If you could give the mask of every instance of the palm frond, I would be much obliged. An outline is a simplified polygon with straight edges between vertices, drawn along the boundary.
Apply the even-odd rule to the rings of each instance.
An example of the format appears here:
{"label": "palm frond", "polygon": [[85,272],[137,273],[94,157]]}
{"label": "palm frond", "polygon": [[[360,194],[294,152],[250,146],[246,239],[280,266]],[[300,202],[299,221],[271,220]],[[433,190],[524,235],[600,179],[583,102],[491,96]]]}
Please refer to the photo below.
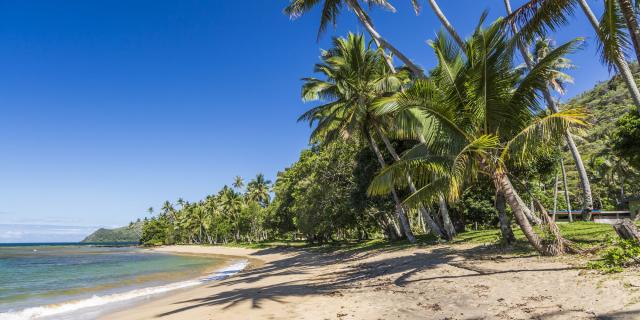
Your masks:
{"label": "palm frond", "polygon": [[500,155],[500,160],[504,162],[509,159],[513,160],[517,163],[523,163],[530,160],[536,147],[561,139],[571,127],[582,127],[587,125],[586,121],[587,115],[584,108],[572,108],[548,115],[543,116],[535,120],[527,126],[506,143]]}
{"label": "palm frond", "polygon": [[599,36],[598,49],[600,53],[600,57],[603,64],[607,65],[610,71],[614,69],[617,61],[620,57],[626,57],[626,53],[630,47],[630,41],[628,35],[626,23],[619,7],[617,0],[604,0],[604,11],[600,20],[599,29]]}

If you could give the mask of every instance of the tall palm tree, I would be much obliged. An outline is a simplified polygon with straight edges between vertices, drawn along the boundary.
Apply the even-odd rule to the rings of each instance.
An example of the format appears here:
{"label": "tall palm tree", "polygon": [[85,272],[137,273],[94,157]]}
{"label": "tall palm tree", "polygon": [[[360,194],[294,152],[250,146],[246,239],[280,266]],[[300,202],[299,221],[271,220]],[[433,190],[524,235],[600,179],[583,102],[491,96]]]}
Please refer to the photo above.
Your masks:
{"label": "tall palm tree", "polygon": [[[315,128],[311,136],[311,141],[329,143],[336,139],[361,139],[367,142],[376,155],[381,167],[386,167],[386,162],[379,148],[375,137],[381,133],[380,127],[390,120],[388,116],[375,114],[372,102],[378,97],[395,93],[410,79],[405,69],[395,73],[386,65],[380,51],[372,50],[362,35],[349,34],[346,38],[334,38],[334,48],[322,52],[322,63],[316,65],[315,69],[327,79],[305,78],[302,92],[304,101],[322,101],[326,103],[311,109],[303,114],[299,120],[309,121]],[[396,212],[404,234],[411,242],[415,241],[405,212],[400,204],[399,198],[395,190],[390,190],[396,204]],[[436,236],[442,236],[440,228],[429,216],[427,222]]]}
{"label": "tall palm tree", "polygon": [[247,199],[258,202],[262,207],[266,207],[270,201],[270,197],[269,193],[270,189],[271,181],[266,179],[262,173],[258,173],[255,178],[248,183],[247,192]]}
{"label": "tall palm tree", "polygon": [[154,212],[154,208],[153,207],[149,207],[147,210],[147,212],[148,212],[150,216],[152,216]]}
{"label": "tall palm tree", "polygon": [[[292,19],[298,18],[308,12],[317,5],[322,5],[322,12],[318,34],[318,38],[324,32],[329,24],[335,25],[338,17],[341,11],[345,6],[354,12],[359,21],[368,32],[379,48],[388,49],[394,56],[398,57],[413,74],[418,77],[423,75],[423,71],[399,50],[383,37],[375,28],[372,20],[360,4],[359,0],[291,0],[290,4],[284,9],[284,13]],[[364,2],[370,6],[378,6],[395,12],[395,8],[386,0],[364,0]],[[394,71],[394,67],[390,59],[385,58],[388,66]]]}
{"label": "tall palm tree", "polygon": [[432,125],[428,127],[427,144],[418,145],[404,154],[402,159],[381,172],[374,180],[369,189],[370,194],[383,194],[395,186],[406,186],[405,174],[409,173],[424,186],[403,201],[409,205],[432,201],[444,192],[453,200],[457,199],[465,182],[482,174],[489,175],[497,190],[503,193],[521,229],[529,241],[540,253],[549,255],[563,253],[568,242],[561,237],[555,224],[549,219],[547,227],[557,240],[550,246],[534,230],[524,214],[523,205],[515,196],[515,190],[506,164],[512,162],[523,164],[533,160],[535,147],[559,139],[570,126],[584,123],[585,115],[579,110],[573,109],[545,115],[537,95],[549,80],[551,67],[555,59],[576,49],[577,41],[572,41],[553,50],[525,75],[515,69],[509,40],[501,29],[502,22],[498,21],[487,28],[478,28],[465,44],[464,55],[453,45],[434,46],[439,63],[431,79],[419,80],[410,88],[386,100],[398,109],[419,109]]}
{"label": "tall palm tree", "polygon": [[625,19],[620,12],[620,8],[616,0],[604,0],[604,11],[600,21],[595,15],[586,0],[529,0],[509,16],[508,21],[520,24],[522,27],[519,33],[520,42],[528,44],[536,35],[550,31],[555,31],[558,27],[569,23],[568,17],[573,14],[577,6],[579,6],[596,32],[601,59],[610,68],[615,68],[624,80],[634,103],[640,114],[640,92],[625,57],[629,42],[625,29],[629,28],[625,24]]}
{"label": "tall palm tree", "polygon": [[[429,0],[430,5],[433,11],[436,15],[449,34],[458,46],[462,49],[466,45],[463,39],[449,21],[446,16],[440,8],[436,0]],[[527,208],[525,208],[525,214],[532,223],[537,224],[541,223],[540,219],[539,219]],[[419,2],[411,0],[416,12],[419,12],[420,10]],[[508,220],[505,215],[501,221],[506,223]],[[517,199],[522,202],[519,196],[516,194]],[[507,226],[502,226],[502,229],[506,230]],[[483,13],[483,17],[487,16],[485,11],[485,13]]]}
{"label": "tall palm tree", "polygon": [[[583,195],[583,210],[584,220],[591,220],[591,212],[593,209],[593,201],[590,182],[580,153],[571,135],[567,132],[565,135],[565,140],[574,160],[579,177]],[[518,47],[528,69],[532,69],[536,65],[535,57],[532,59],[524,45],[530,37],[526,32],[519,32],[525,35],[525,39],[516,39]],[[542,90],[542,91],[548,107],[552,112],[558,112],[558,108],[556,103],[551,95],[547,85]],[[558,91],[557,85],[554,85],[554,80],[556,83],[561,80],[561,72],[554,72],[554,76],[549,81],[551,87]],[[548,51],[545,47],[545,43],[540,43],[543,45],[534,52],[541,57]],[[504,0],[506,10],[510,17],[514,17],[509,0]],[[514,34],[519,34],[515,20],[511,19],[508,21]],[[562,61],[557,61],[555,70],[560,71],[557,67],[563,67]]]}
{"label": "tall palm tree", "polygon": [[242,177],[240,176],[235,176],[234,179],[234,181],[232,185],[236,190],[239,190],[243,188],[244,186],[244,181]]}

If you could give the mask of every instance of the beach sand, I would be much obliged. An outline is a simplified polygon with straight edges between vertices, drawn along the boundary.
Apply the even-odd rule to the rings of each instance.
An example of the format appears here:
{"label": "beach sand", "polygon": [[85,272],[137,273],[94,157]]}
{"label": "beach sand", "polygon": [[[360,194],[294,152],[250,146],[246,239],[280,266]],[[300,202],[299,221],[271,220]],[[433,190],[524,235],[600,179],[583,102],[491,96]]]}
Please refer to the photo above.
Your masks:
{"label": "beach sand", "polygon": [[467,245],[449,245],[404,249],[384,249],[362,252],[344,252],[322,253],[300,249],[267,249],[257,250],[223,247],[175,246],[153,249],[168,252],[242,256],[250,259],[251,265],[244,271],[223,281],[212,282],[196,288],[170,294],[113,314],[106,315],[104,319],[300,319],[640,319],[640,271],[632,270],[620,274],[604,275],[582,268],[574,257],[559,257],[517,256],[496,252],[488,247]]}

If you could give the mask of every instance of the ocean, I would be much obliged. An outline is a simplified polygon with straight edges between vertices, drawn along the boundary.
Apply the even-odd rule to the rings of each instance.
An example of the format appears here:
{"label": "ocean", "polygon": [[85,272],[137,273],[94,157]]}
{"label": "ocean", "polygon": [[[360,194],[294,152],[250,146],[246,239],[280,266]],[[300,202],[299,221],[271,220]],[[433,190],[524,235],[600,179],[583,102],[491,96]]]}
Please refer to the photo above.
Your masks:
{"label": "ocean", "polygon": [[132,246],[116,246],[69,244],[0,244],[0,320],[29,319],[92,319],[108,311],[170,291],[195,286],[208,281],[214,281],[239,271],[246,266],[247,261],[210,256],[180,255],[155,252]]}

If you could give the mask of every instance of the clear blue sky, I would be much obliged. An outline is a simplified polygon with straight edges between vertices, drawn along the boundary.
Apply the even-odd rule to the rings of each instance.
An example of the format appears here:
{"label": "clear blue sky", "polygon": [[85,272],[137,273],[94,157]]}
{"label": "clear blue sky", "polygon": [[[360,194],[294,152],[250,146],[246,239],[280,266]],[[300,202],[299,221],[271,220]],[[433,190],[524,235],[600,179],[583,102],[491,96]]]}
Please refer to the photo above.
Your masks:
{"label": "clear blue sky", "polygon": [[[182,198],[195,201],[231,182],[235,174],[250,178],[260,171],[273,180],[276,173],[296,160],[300,150],[306,147],[309,130],[308,125],[296,122],[297,116],[307,107],[299,100],[300,78],[311,74],[321,48],[326,48],[332,35],[344,35],[348,30],[361,31],[350,12],[345,11],[339,20],[337,29],[330,29],[320,42],[316,42],[319,10],[292,22],[280,12],[288,0],[219,1],[161,0],[103,1],[66,0],[62,1],[0,1],[0,197],[0,242],[23,241],[37,229],[39,240],[77,240],[87,229],[77,228],[47,237],[47,230],[30,228],[27,224],[90,227],[123,225],[145,214],[149,206],[159,207],[162,201]],[[381,33],[426,69],[434,65],[434,57],[425,43],[440,27],[425,1],[425,11],[417,18],[410,9],[408,0],[396,0],[397,14],[376,10],[371,13]],[[503,14],[502,0],[442,0],[442,8],[462,34],[468,34],[475,25],[482,9],[490,9],[491,19]],[[574,95],[609,77],[607,70],[598,64],[593,41],[588,41],[587,48],[572,57],[579,68],[573,72],[577,83],[569,88],[569,95]],[[573,25],[555,36],[559,42],[577,36],[592,38],[594,34],[582,16],[578,14]],[[591,1],[596,9],[601,5],[600,1]]]}

